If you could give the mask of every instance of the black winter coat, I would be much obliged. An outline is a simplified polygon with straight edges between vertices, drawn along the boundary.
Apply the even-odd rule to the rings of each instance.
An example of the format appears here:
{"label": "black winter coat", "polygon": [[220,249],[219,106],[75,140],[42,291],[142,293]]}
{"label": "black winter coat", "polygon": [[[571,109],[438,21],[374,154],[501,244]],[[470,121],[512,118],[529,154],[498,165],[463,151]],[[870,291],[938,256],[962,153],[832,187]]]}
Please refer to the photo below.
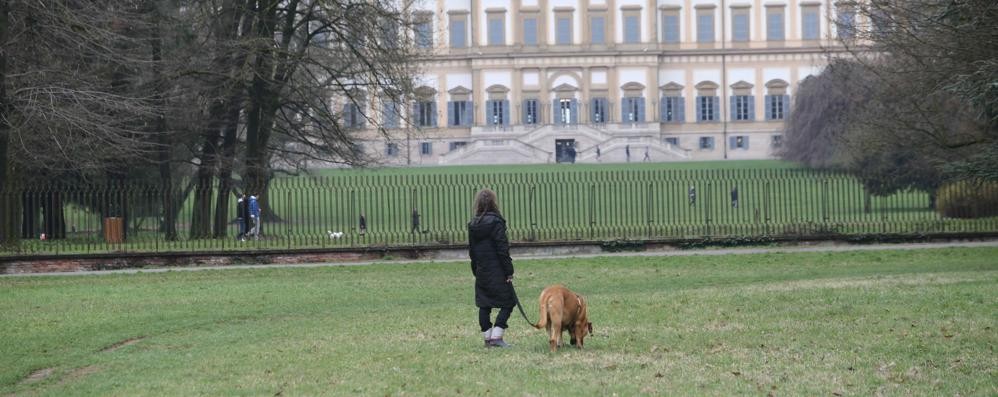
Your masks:
{"label": "black winter coat", "polygon": [[491,212],[487,212],[482,215],[474,217],[469,223],[469,253],[471,260],[471,270],[475,277],[475,298],[476,306],[482,308],[508,308],[516,305],[516,297],[511,283],[505,281],[515,273],[510,255],[505,220],[498,214]]}

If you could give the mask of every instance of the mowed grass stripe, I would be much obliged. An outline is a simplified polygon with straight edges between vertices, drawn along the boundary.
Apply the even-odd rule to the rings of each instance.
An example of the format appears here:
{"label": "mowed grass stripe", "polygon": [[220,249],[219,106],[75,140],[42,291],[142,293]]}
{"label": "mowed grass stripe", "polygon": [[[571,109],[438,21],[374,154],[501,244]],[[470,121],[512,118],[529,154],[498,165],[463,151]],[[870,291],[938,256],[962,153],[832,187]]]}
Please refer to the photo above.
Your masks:
{"label": "mowed grass stripe", "polygon": [[[596,332],[582,352],[568,348],[549,355],[544,332],[528,328],[517,314],[507,337],[515,348],[503,351],[482,349],[473,304],[472,278],[467,263],[386,265],[297,269],[256,269],[64,278],[0,278],[0,309],[5,315],[0,327],[0,393],[41,395],[90,394],[139,395],[482,395],[628,395],[838,394],[994,395],[998,312],[998,248],[954,248],[927,250],[672,257],[618,257],[517,261],[517,289],[531,319],[536,320],[536,296],[545,285],[560,282],[588,297]],[[138,341],[110,351],[101,350],[133,339]],[[41,380],[25,381],[32,373],[47,374]]]}

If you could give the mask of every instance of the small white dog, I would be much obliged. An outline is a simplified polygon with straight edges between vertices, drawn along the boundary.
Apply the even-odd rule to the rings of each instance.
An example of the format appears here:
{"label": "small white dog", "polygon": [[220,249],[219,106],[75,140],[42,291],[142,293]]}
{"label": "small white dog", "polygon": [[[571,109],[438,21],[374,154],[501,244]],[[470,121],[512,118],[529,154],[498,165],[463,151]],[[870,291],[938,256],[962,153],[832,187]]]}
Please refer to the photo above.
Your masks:
{"label": "small white dog", "polygon": [[337,232],[327,231],[328,235],[329,235],[330,239],[339,239],[343,237],[344,233],[339,231]]}

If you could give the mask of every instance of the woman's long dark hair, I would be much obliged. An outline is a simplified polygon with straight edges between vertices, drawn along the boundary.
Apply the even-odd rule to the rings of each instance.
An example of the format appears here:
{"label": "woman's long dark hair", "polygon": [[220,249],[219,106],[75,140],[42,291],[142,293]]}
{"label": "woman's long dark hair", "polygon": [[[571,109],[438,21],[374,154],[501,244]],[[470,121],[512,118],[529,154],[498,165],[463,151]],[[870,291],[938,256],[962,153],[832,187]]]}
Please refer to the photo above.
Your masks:
{"label": "woman's long dark hair", "polygon": [[500,209],[499,211],[497,196],[495,192],[488,188],[484,188],[477,193],[473,205],[473,209],[475,216],[480,216],[487,212],[492,212],[501,216]]}

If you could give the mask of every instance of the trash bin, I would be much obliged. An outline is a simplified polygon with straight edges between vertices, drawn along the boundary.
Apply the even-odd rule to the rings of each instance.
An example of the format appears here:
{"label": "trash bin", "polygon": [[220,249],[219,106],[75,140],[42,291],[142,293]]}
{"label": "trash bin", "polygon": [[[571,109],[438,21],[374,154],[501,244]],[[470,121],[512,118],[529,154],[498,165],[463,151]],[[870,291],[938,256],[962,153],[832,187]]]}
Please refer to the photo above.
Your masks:
{"label": "trash bin", "polygon": [[124,238],[123,221],[121,217],[109,217],[104,219],[104,233],[105,241],[110,244],[118,244],[122,243]]}

